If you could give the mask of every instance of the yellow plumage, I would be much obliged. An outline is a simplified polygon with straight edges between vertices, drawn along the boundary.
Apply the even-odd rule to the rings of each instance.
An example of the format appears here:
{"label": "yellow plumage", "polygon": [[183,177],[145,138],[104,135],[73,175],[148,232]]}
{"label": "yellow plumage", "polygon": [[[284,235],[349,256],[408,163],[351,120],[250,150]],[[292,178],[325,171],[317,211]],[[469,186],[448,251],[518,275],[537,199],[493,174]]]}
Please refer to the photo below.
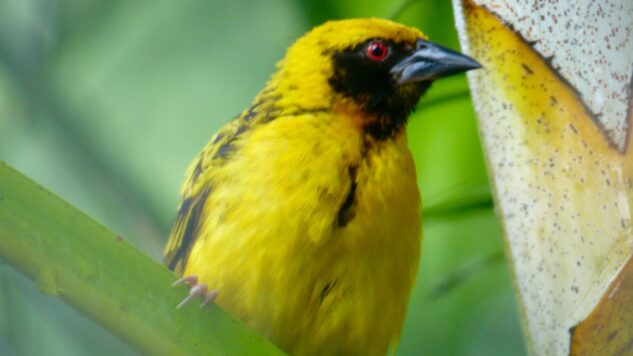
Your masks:
{"label": "yellow plumage", "polygon": [[[385,354],[399,336],[417,269],[420,252],[420,202],[413,160],[406,143],[405,119],[431,80],[394,85],[385,94],[379,85],[394,74],[379,74],[392,68],[387,64],[416,50],[416,42],[424,38],[420,31],[384,20],[364,19],[329,22],[313,30],[291,46],[276,72],[249,108],[218,132],[191,165],[182,193],[182,204],[165,252],[165,263],[181,275],[196,275],[200,282],[219,292],[216,302],[291,354],[302,355],[356,354],[363,355]],[[388,56],[382,59],[362,51],[376,40],[387,44]],[[356,69],[357,60],[368,65],[370,83],[364,85],[363,72]],[[366,92],[363,85],[374,88]]]}

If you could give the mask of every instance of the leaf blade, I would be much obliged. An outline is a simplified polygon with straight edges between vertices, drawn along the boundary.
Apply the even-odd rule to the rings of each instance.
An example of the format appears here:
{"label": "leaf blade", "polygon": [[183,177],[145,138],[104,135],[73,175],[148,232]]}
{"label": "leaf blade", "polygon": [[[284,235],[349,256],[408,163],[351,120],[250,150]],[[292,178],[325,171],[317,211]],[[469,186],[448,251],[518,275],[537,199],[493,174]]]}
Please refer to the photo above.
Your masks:
{"label": "leaf blade", "polygon": [[195,304],[178,311],[174,307],[185,294],[183,290],[169,288],[175,276],[126,242],[63,201],[0,161],[0,258],[37,282],[42,292],[59,297],[88,317],[96,321],[141,351],[152,354],[254,354],[269,355],[282,354],[275,347],[216,306],[200,310]]}

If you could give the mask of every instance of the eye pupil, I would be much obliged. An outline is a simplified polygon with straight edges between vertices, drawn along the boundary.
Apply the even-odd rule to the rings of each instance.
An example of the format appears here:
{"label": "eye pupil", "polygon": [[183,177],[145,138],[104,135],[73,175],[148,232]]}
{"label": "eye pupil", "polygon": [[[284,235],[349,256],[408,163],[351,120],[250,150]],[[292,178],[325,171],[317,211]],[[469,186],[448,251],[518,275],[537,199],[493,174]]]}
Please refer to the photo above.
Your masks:
{"label": "eye pupil", "polygon": [[380,61],[384,60],[388,53],[388,49],[386,45],[381,41],[371,41],[367,47],[367,55],[371,60],[376,61]]}

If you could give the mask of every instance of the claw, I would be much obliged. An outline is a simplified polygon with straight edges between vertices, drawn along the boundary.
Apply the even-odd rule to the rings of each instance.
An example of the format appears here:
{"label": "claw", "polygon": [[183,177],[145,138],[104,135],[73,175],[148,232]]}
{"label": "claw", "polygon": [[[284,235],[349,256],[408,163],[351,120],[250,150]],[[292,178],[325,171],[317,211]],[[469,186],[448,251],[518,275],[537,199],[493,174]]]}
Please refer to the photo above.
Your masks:
{"label": "claw", "polygon": [[206,293],[206,294],[204,299],[200,306],[200,307],[204,307],[209,303],[214,301],[218,295],[218,291],[214,289]]}
{"label": "claw", "polygon": [[177,286],[184,283],[192,287],[191,288],[188,296],[183,299],[175,308],[179,309],[186,304],[196,297],[199,296],[203,297],[204,299],[200,307],[204,307],[209,303],[214,301],[218,295],[218,291],[214,289],[208,292],[208,288],[206,284],[198,284],[198,277],[194,275],[190,276],[183,277],[173,283],[172,286]]}
{"label": "claw", "polygon": [[185,276],[175,281],[172,285],[172,287],[174,287],[184,283],[192,287],[196,286],[198,281],[198,277],[196,275],[193,275],[189,276]]}

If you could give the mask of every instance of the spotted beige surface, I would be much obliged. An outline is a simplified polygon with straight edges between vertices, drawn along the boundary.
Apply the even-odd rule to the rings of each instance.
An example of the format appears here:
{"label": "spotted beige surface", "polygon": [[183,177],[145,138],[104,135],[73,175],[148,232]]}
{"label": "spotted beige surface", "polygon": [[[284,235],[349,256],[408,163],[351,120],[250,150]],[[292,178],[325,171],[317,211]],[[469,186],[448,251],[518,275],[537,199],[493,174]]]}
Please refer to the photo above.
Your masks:
{"label": "spotted beige surface", "polygon": [[[631,134],[627,125],[607,126],[627,119],[621,111],[596,116],[582,86],[583,82],[600,82],[605,77],[590,71],[574,77],[571,70],[566,77],[562,69],[566,61],[562,58],[552,61],[539,51],[538,43],[554,46],[557,40],[546,38],[558,35],[564,36],[564,32],[532,29],[528,39],[505,13],[492,11],[504,7],[521,21],[527,21],[528,6],[524,3],[513,8],[509,2],[486,2],[484,7],[465,0],[454,0],[463,49],[483,64],[484,70],[472,73],[469,77],[500,215],[507,239],[508,253],[512,263],[531,353],[542,355],[567,355],[570,349],[570,330],[586,318],[597,305],[622,266],[633,250],[632,214],[630,208],[633,201],[633,153],[623,145]],[[586,23],[577,19],[578,13],[567,11],[568,16],[581,34]],[[610,86],[591,88],[592,97],[609,96]],[[600,25],[600,21],[612,21],[605,25],[611,26],[614,14],[594,19],[594,25]],[[598,51],[608,43],[593,43],[591,51]],[[561,14],[556,20],[563,23],[569,19]],[[615,62],[626,63],[631,58],[619,58]],[[629,96],[631,89],[628,81],[624,89]],[[629,103],[626,99],[622,106],[627,113]],[[548,24],[535,22],[532,28]],[[629,63],[629,79],[633,64]]]}
{"label": "spotted beige surface", "polygon": [[509,25],[526,40],[531,43],[533,48],[543,57],[547,59],[560,75],[566,79],[580,95],[590,114],[605,130],[609,138],[622,152],[625,148],[630,119],[629,101],[631,97],[631,84],[633,69],[633,0],[586,0],[564,1],[516,0],[477,0],[478,4],[486,7]]}

